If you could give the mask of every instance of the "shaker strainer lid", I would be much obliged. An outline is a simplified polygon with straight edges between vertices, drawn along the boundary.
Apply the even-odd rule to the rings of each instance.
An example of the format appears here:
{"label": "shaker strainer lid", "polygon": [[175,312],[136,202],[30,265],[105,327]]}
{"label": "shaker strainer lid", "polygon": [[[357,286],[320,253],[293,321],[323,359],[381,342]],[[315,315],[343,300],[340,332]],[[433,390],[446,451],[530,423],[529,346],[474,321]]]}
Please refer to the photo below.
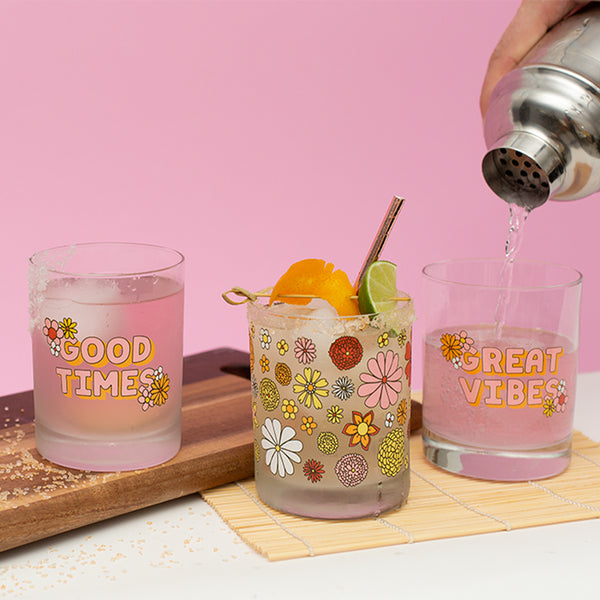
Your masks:
{"label": "shaker strainer lid", "polygon": [[486,153],[482,162],[482,173],[490,189],[507,202],[532,209],[544,204],[556,188],[564,169],[560,156],[545,140],[528,132],[515,132],[500,141]]}

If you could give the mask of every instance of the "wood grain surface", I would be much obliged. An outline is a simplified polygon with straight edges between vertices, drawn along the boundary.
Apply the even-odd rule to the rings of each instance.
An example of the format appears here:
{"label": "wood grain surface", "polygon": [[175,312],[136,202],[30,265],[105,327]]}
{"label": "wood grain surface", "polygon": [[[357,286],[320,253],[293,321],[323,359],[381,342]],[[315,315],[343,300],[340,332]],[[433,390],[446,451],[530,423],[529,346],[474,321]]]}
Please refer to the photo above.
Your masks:
{"label": "wood grain surface", "polygon": [[[36,450],[33,417],[33,393],[29,391],[0,398],[0,552],[100,521],[183,496],[253,476],[253,445],[249,359],[247,353],[225,348],[220,348],[184,358],[182,418],[182,446],[180,452],[170,461],[152,468],[125,472],[95,473],[60,467],[44,459]],[[412,401],[411,406],[411,432],[421,427],[421,405]]]}
{"label": "wood grain surface", "polygon": [[5,550],[132,511],[253,475],[253,465],[250,382],[245,377],[248,361],[247,353],[227,349],[215,350],[184,358],[182,448],[173,459],[161,465],[143,470],[115,473],[94,473],[59,467],[41,457],[35,447],[33,416],[33,395],[31,391],[0,398],[0,411],[3,425],[0,429],[0,552]]}

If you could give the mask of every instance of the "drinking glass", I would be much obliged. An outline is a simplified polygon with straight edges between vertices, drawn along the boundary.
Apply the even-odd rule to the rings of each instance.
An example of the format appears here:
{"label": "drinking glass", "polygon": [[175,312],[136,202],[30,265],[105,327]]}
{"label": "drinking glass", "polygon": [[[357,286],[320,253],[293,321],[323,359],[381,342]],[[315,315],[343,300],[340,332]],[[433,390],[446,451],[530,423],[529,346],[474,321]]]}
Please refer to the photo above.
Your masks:
{"label": "drinking glass", "polygon": [[423,399],[423,442],[425,457],[434,464],[449,471],[481,479],[514,481],[545,478],[562,472],[569,464],[576,387],[579,316],[582,276],[578,271],[561,265],[526,261],[508,262],[502,259],[466,259],[434,263],[423,268],[425,332]]}
{"label": "drinking glass", "polygon": [[255,480],[258,494],[265,503],[279,510],[303,516],[332,519],[352,518],[378,514],[404,504],[409,491],[409,429],[411,358],[411,329],[414,313],[412,301],[402,302],[390,312],[354,317],[332,317],[302,312],[302,307],[283,305],[268,307],[257,301],[248,305],[251,372],[252,376],[255,465]]}
{"label": "drinking glass", "polygon": [[42,250],[31,257],[29,265],[30,324],[32,339],[36,446],[42,456],[62,466],[95,471],[131,470],[152,466],[168,460],[179,451],[181,440],[182,342],[183,338],[183,256],[177,251],[153,245],[124,243],[87,243]]}

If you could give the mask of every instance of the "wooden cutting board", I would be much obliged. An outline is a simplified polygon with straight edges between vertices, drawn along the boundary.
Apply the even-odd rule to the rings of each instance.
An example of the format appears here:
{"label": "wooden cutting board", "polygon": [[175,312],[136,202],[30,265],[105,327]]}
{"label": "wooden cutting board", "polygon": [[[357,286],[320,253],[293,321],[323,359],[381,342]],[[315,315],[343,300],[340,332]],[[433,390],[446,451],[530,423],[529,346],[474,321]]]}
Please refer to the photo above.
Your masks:
{"label": "wooden cutting board", "polygon": [[230,349],[217,349],[184,358],[183,391],[182,448],[175,458],[164,464],[143,470],[117,473],[94,473],[59,467],[41,457],[35,447],[33,416],[33,395],[31,391],[0,398],[0,552],[86,525],[253,475],[253,445],[248,354]]}
{"label": "wooden cutting board", "polygon": [[[33,393],[29,391],[0,398],[0,552],[152,505],[253,476],[253,445],[249,359],[246,353],[224,347],[184,358],[183,383],[182,448],[174,458],[164,464],[142,470],[114,473],[95,473],[60,467],[44,459],[36,450],[33,419]],[[412,401],[410,431],[418,429],[421,424],[421,405]]]}

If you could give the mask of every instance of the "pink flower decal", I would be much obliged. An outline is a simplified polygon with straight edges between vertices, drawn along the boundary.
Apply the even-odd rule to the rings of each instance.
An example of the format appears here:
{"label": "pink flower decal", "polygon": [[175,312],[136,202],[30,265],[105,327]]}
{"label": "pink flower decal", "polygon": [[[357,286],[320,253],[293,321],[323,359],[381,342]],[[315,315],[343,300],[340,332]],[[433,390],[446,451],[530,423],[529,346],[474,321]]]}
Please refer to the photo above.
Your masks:
{"label": "pink flower decal", "polygon": [[43,330],[43,334],[46,336],[47,342],[50,346],[54,341],[56,345],[60,345],[60,340],[64,335],[64,331],[60,327],[57,321],[46,318],[44,324]]}
{"label": "pink flower decal", "polygon": [[554,407],[555,412],[559,413],[560,412],[565,412],[567,407],[568,398],[565,394],[561,392],[553,401]]}
{"label": "pink flower decal", "polygon": [[472,338],[468,336],[468,334],[465,330],[461,330],[461,331],[458,335],[458,339],[460,343],[462,350],[466,352],[470,350],[474,342]]}
{"label": "pink flower decal", "polygon": [[398,395],[402,389],[402,382],[400,381],[403,374],[403,369],[399,366],[399,356],[389,349],[386,354],[379,352],[376,358],[369,359],[367,366],[370,372],[360,374],[360,380],[364,382],[357,390],[358,395],[362,397],[366,397],[365,405],[371,408],[380,404],[382,409],[386,409],[396,403],[398,399]]}
{"label": "pink flower decal", "polygon": [[316,356],[316,349],[315,345],[312,340],[304,337],[300,337],[295,342],[295,347],[294,351],[296,357],[301,364],[308,364],[314,360]]}

